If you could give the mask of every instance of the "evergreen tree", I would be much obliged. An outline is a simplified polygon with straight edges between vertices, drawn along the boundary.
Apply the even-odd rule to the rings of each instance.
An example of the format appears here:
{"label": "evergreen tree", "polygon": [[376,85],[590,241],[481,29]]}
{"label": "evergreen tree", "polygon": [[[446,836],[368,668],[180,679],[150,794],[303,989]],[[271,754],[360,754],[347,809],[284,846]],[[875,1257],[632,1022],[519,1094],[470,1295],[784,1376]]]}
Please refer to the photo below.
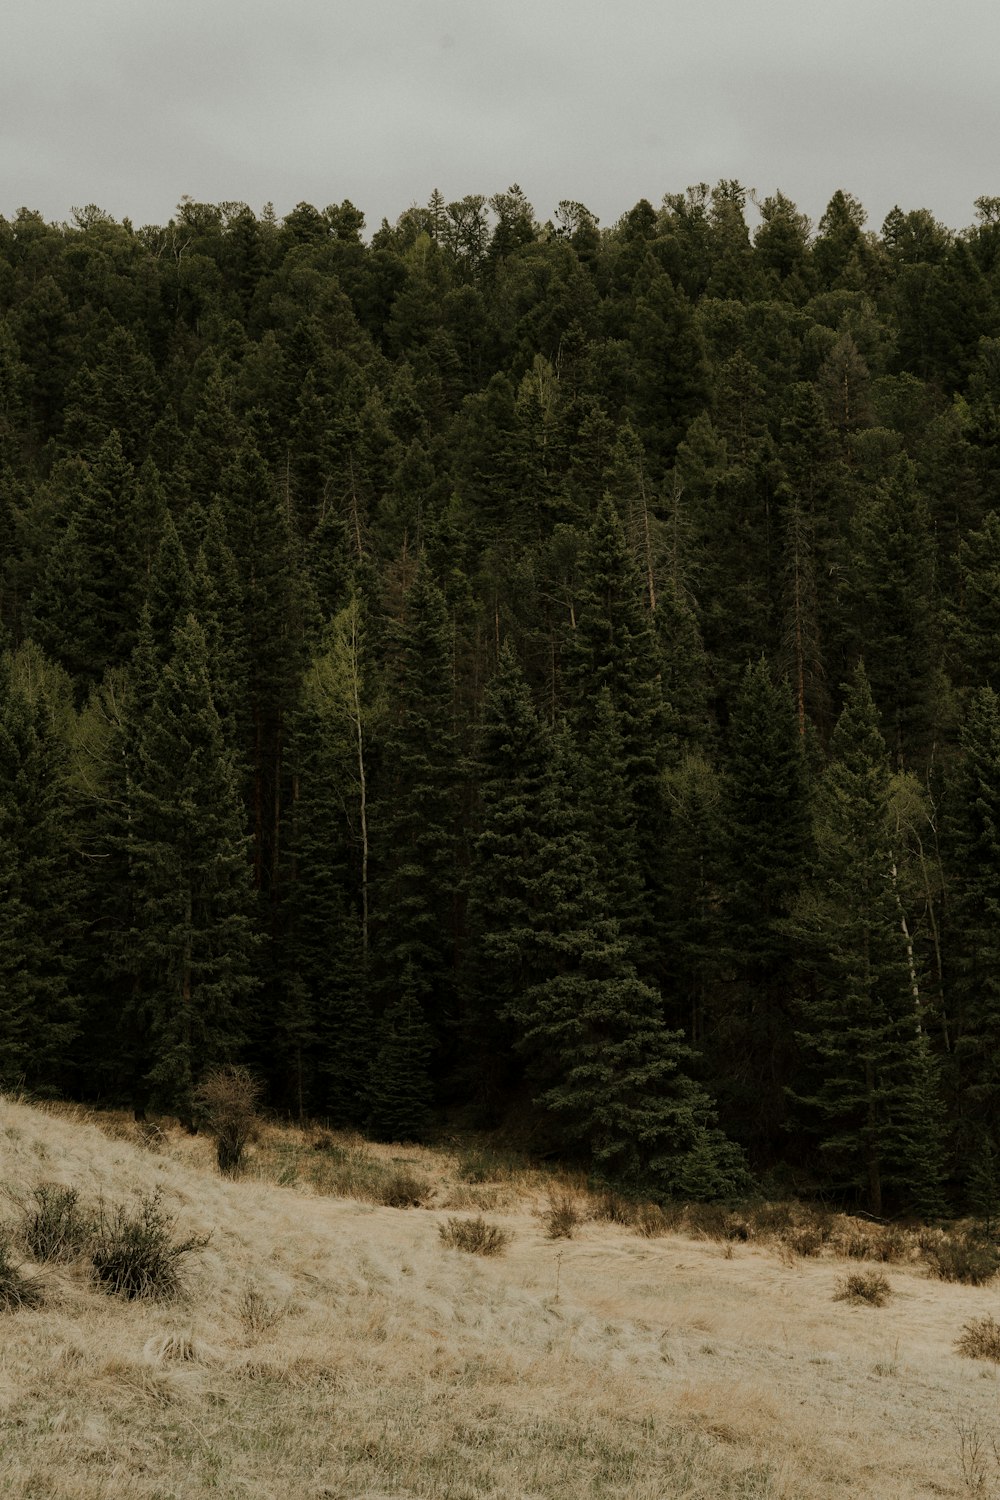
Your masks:
{"label": "evergreen tree", "polygon": [[246,1030],[253,987],[249,867],[234,773],[212,698],[204,634],[193,615],[175,630],[173,654],[160,675],[137,745],[133,819],[129,831],[131,874],[137,890],[135,943],[149,1032],[151,1063],[147,1080],[157,1103],[189,1119],[196,1080],[208,1068],[234,1059]]}
{"label": "evergreen tree", "polygon": [[991,686],[973,693],[961,732],[961,754],[949,778],[945,835],[950,900],[946,942],[950,1002],[955,1032],[956,1083],[960,1139],[963,1150],[984,1133],[994,1142],[1000,1141],[1000,849],[1000,702]]}
{"label": "evergreen tree", "polygon": [[803,944],[814,968],[814,992],[802,1002],[800,1039],[809,1069],[795,1092],[802,1118],[817,1134],[829,1175],[839,1189],[859,1191],[874,1214],[881,1214],[888,1192],[923,1209],[940,1204],[944,1162],[936,1067],[927,1047],[926,1018],[913,995],[913,976],[899,914],[895,883],[887,756],[867,678],[858,667],[831,743],[832,760],[819,788],[815,881],[798,902],[790,929]]}
{"label": "evergreen tree", "polygon": [[777,1150],[784,1111],[784,1090],[796,1066],[790,1013],[797,985],[795,944],[785,927],[811,859],[810,814],[804,749],[788,684],[775,681],[765,660],[747,667],[728,727],[724,806],[726,850],[723,877],[723,940],[731,979],[714,1020],[716,1029],[708,1044],[716,1074],[724,1080],[724,1116],[731,1133],[769,1154]]}
{"label": "evergreen tree", "polygon": [[60,731],[68,686],[33,646],[0,660],[0,1083],[8,1089],[23,1085],[41,1093],[60,1092],[70,1083],[71,1049],[79,1025],[78,960],[81,891],[74,842],[67,737]]}
{"label": "evergreen tree", "polygon": [[406,988],[422,1003],[439,1040],[455,1019],[456,914],[460,775],[455,727],[450,634],[444,599],[422,558],[403,602],[403,618],[391,624],[386,723],[384,734],[385,791],[377,809],[379,866],[377,949],[382,980],[392,995]]}

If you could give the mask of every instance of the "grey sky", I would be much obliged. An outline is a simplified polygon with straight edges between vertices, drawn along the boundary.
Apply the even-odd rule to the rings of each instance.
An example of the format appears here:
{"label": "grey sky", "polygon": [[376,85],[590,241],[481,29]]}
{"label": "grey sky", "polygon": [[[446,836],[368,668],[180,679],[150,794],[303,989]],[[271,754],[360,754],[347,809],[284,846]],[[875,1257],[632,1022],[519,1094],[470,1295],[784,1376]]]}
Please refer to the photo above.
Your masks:
{"label": "grey sky", "polygon": [[204,200],[273,201],[280,215],[304,198],[320,206],[349,197],[365,212],[371,229],[439,186],[449,200],[472,192],[493,193],[518,180],[544,220],[562,197],[580,199],[608,225],[643,195],[654,202],[697,181],[734,177],[766,194],[780,188],[815,219],[838,186],[861,198],[876,229],[891,206],[927,207],[955,229],[973,221],[976,196],[1000,193],[998,154],[1000,10],[992,0],[665,0],[463,0],[65,0],[7,0],[0,51],[0,213],[11,215],[22,203],[58,220],[90,201],[138,223],[166,221],[183,193]]}

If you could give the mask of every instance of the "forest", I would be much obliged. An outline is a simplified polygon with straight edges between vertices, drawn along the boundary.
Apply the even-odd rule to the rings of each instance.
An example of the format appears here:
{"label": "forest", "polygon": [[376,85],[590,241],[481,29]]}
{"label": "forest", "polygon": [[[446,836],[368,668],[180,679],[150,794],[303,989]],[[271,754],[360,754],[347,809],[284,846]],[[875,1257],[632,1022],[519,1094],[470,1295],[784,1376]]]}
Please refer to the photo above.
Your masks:
{"label": "forest", "polygon": [[396,1140],[496,1126],[625,1190],[700,1200],[762,1191],[818,1195],[880,1215],[996,1211],[1000,1182],[1000,197],[977,200],[975,225],[955,233],[926,210],[892,210],[877,234],[850,193],[836,191],[816,227],[780,191],[766,199],[726,180],[637,204],[609,228],[573,201],[542,223],[520,189],[448,203],[440,192],[371,233],[352,202],[289,212],[183,200],[168,225],[137,228],[90,205],[60,225],[22,208],[0,228],[0,1087],[196,1118],[197,1085],[209,1069],[238,1062],[263,1080],[270,1109]]}

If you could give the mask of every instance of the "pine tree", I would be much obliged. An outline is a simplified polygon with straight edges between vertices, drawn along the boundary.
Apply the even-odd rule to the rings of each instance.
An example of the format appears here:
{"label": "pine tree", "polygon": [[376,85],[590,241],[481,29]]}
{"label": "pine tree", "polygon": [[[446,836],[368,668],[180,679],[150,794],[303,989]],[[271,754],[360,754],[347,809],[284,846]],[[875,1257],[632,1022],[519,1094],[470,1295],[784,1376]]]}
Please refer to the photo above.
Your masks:
{"label": "pine tree", "polygon": [[450,634],[444,599],[422,558],[403,602],[403,617],[390,625],[392,655],[387,682],[387,716],[384,734],[385,791],[376,809],[379,867],[377,952],[382,981],[392,995],[407,986],[424,1005],[433,1031],[440,1040],[455,1018],[456,907],[460,773],[457,751]]}
{"label": "pine tree", "polygon": [[426,1020],[419,993],[419,985],[412,966],[407,965],[400,992],[385,1008],[378,1025],[378,1049],[370,1075],[371,1126],[380,1138],[392,1140],[419,1140],[426,1134],[433,1093],[428,1064],[433,1050],[433,1037]]}
{"label": "pine tree", "polygon": [[602,500],[580,559],[574,629],[568,644],[566,678],[571,716],[578,743],[585,746],[593,736],[600,695],[606,691],[621,735],[622,770],[638,852],[642,892],[641,924],[650,962],[655,962],[655,937],[653,917],[658,902],[663,810],[661,775],[668,748],[665,735],[667,720],[662,696],[661,673],[650,611],[644,604],[642,586],[620,522],[608,498]]}
{"label": "pine tree", "polygon": [[583,824],[567,766],[569,743],[555,741],[537,716],[512,653],[506,647],[487,699],[481,754],[484,766],[481,831],[474,847],[471,910],[476,973],[489,991],[494,1032],[506,1022],[526,1063],[528,1079],[557,1139],[582,1152],[600,1174],[660,1192],[685,1191],[702,1196],[732,1191],[745,1180],[739,1156],[717,1130],[709,1099],[690,1077],[690,1055],[679,1033],[666,1029],[658,991],[640,979],[614,919],[605,910],[596,856]]}
{"label": "pine tree", "polygon": [[767,1153],[776,1151],[783,1121],[784,1091],[795,1065],[790,1009],[797,986],[795,946],[785,927],[811,858],[810,815],[804,748],[788,683],[775,682],[764,659],[746,669],[728,728],[724,805],[726,846],[723,882],[723,944],[732,979],[714,1021],[716,1031],[708,1043],[717,1076],[726,1079],[724,1115],[732,1132]]}
{"label": "pine tree", "polygon": [[212,700],[204,633],[192,615],[175,630],[173,654],[160,676],[137,746],[133,820],[128,830],[138,932],[135,943],[149,1028],[151,1061],[148,1082],[158,1103],[189,1119],[196,1080],[207,1068],[234,1059],[245,1032],[253,986],[248,857],[232,763],[225,749],[220,721]]}
{"label": "pine tree", "polygon": [[950,899],[945,946],[952,1017],[956,1031],[955,1058],[960,1134],[964,1150],[981,1132],[1000,1142],[1000,701],[991,686],[972,694],[961,734],[961,756],[952,771],[947,789],[945,838]]}
{"label": "pine tree", "polygon": [[81,889],[74,840],[69,761],[65,717],[68,682],[46,662],[36,647],[29,645],[0,661],[0,1082],[6,1089],[23,1085],[42,1094],[65,1090],[71,1075],[71,1048],[79,1026],[78,975]]}
{"label": "pine tree", "polygon": [[795,1092],[804,1122],[817,1132],[830,1177],[839,1189],[863,1192],[869,1208],[880,1215],[888,1192],[925,1209],[940,1201],[943,1155],[935,1064],[927,1048],[925,1016],[914,1002],[912,974],[892,874],[894,864],[887,756],[867,678],[858,667],[831,743],[832,759],[820,787],[815,882],[798,902],[790,930],[803,944],[814,969],[814,992],[802,1004],[799,1037],[809,1069]]}

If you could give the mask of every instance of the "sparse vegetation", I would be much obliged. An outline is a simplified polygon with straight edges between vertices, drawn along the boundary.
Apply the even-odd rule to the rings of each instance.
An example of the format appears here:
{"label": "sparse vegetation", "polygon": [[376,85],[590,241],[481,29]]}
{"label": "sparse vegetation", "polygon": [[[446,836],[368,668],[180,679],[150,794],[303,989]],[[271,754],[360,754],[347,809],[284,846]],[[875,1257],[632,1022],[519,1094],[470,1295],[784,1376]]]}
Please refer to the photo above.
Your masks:
{"label": "sparse vegetation", "polygon": [[389,1171],[375,1186],[375,1200],[385,1206],[400,1209],[420,1208],[429,1195],[429,1185],[427,1181],[406,1167],[399,1167]]}
{"label": "sparse vegetation", "polygon": [[846,1301],[854,1305],[885,1306],[892,1294],[892,1286],[882,1272],[869,1271],[850,1273],[839,1280],[834,1295],[834,1300]]}
{"label": "sparse vegetation", "polygon": [[441,1239],[447,1247],[486,1257],[500,1256],[505,1252],[512,1238],[511,1232],[498,1225],[490,1223],[480,1215],[473,1219],[450,1217],[438,1226]]}
{"label": "sparse vegetation", "polygon": [[1000,1324],[990,1314],[969,1320],[964,1326],[961,1333],[955,1344],[957,1352],[969,1358],[985,1360],[1000,1364]]}
{"label": "sparse vegetation", "polygon": [[179,1241],[173,1238],[174,1223],[164,1210],[159,1189],[141,1196],[134,1206],[100,1204],[91,1251],[91,1261],[96,1278],[103,1290],[130,1300],[142,1299],[163,1300],[176,1296],[181,1288],[181,1265],[184,1259],[207,1245],[208,1237],[190,1236]]}

